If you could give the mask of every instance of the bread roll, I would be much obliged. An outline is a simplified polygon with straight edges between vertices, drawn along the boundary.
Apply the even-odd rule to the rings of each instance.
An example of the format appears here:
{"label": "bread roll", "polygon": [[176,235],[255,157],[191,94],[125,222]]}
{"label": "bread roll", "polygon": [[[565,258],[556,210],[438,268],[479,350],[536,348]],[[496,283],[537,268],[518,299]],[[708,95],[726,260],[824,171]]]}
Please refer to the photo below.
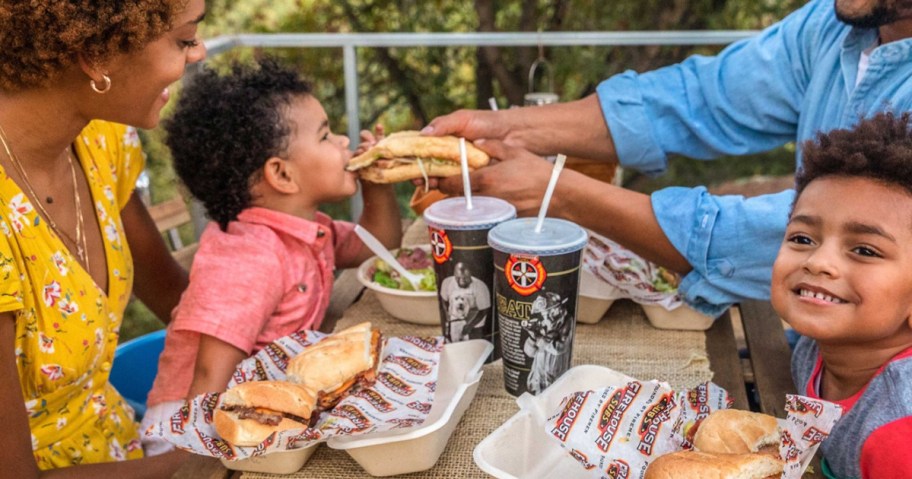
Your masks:
{"label": "bread roll", "polygon": [[785,464],[779,459],[763,454],[717,454],[694,451],[680,451],[661,456],[649,465],[645,475],[645,479],[765,479],[770,477],[777,478],[781,475]]}
{"label": "bread roll", "polygon": [[[301,385],[285,381],[253,381],[240,384],[221,394],[219,405],[213,415],[213,424],[218,434],[226,441],[237,446],[257,446],[272,433],[292,429],[302,429],[307,427],[316,403],[316,396],[312,391]],[[271,424],[255,419],[242,417],[251,413],[255,416],[270,416],[276,424]]]}
{"label": "bread roll", "polygon": [[694,438],[694,448],[700,451],[715,453],[740,453],[757,452],[767,446],[778,446],[780,438],[778,423],[774,417],[759,413],[733,409],[726,409],[713,412],[700,423]]}
{"label": "bread roll", "polygon": [[[348,171],[357,171],[363,179],[376,183],[394,183],[422,177],[426,175],[430,177],[441,177],[461,174],[461,157],[458,138],[454,136],[423,136],[417,131],[401,131],[387,136],[363,153],[351,159],[347,167]],[[467,140],[466,145],[467,163],[470,169],[477,169],[490,163],[490,157]]]}

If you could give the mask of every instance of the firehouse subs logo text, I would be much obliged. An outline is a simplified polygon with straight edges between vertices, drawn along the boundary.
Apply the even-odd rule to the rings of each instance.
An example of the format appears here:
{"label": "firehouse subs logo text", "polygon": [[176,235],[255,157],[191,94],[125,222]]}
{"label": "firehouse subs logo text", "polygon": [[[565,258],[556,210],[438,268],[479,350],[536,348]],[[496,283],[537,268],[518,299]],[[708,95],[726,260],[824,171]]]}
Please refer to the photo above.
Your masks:
{"label": "firehouse subs logo text", "polygon": [[498,293],[496,296],[496,304],[498,313],[505,316],[519,320],[527,320],[531,319],[532,302],[524,302],[508,298]]}
{"label": "firehouse subs logo text", "polygon": [[185,403],[179,410],[179,414],[172,415],[170,419],[170,424],[171,432],[178,435],[185,433],[185,427],[189,420],[190,414],[190,408],[189,403]]}
{"label": "firehouse subs logo text", "polygon": [[306,443],[321,439],[323,435],[319,431],[312,428],[308,428],[301,433],[287,438],[286,441],[286,449],[293,449],[297,448],[299,443],[303,442]]}
{"label": "firehouse subs logo text", "polygon": [[431,366],[412,357],[388,355],[386,360],[392,363],[400,366],[410,373],[415,375],[422,376],[428,375],[432,370]]}
{"label": "firehouse subs logo text", "polygon": [[818,402],[808,401],[798,396],[791,395],[793,396],[788,396],[788,402],[787,407],[790,409],[802,414],[813,413],[814,417],[818,417],[823,413],[822,404]]}
{"label": "firehouse subs logo text", "polygon": [[431,408],[431,404],[429,403],[414,401],[415,402],[407,403],[407,407],[415,410],[419,412],[424,414],[428,414]]}
{"label": "firehouse subs logo text", "polygon": [[663,424],[669,421],[671,412],[676,407],[676,403],[672,394],[670,393],[662,396],[645,411],[639,427],[640,442],[637,446],[638,451],[647,456],[651,455],[653,446],[657,438]]}
{"label": "firehouse subs logo text", "polygon": [[396,418],[385,421],[389,424],[394,424],[398,428],[410,428],[417,425],[420,425],[423,421],[422,419],[408,418]]}
{"label": "firehouse subs logo text", "polygon": [[793,439],[790,433],[786,429],[781,432],[781,436],[780,452],[784,446],[786,450],[786,457],[783,458],[787,463],[796,461],[798,457],[798,450]]}
{"label": "firehouse subs logo text", "polygon": [[802,434],[802,439],[808,442],[812,446],[817,444],[821,442],[828,437],[828,433],[824,432],[820,430],[815,427],[811,426]]}
{"label": "firehouse subs logo text", "polygon": [[703,383],[688,391],[686,395],[687,404],[689,405],[692,410],[698,413],[698,417],[709,414],[708,397],[708,383]]}
{"label": "firehouse subs logo text", "polygon": [[378,381],[385,386],[401,396],[409,396],[414,393],[414,389],[404,381],[388,372],[383,372],[378,375]]}
{"label": "firehouse subs logo text", "polygon": [[200,408],[203,414],[204,420],[208,423],[212,422],[214,412],[217,406],[220,395],[219,393],[207,393],[203,398],[200,405]]}
{"label": "firehouse subs logo text", "polygon": [[566,442],[567,437],[574,425],[585,402],[592,392],[576,393],[567,403],[560,415],[555,426],[550,433],[563,442]]}
{"label": "firehouse subs logo text", "polygon": [[444,264],[450,257],[453,250],[452,243],[444,230],[440,230],[433,228],[429,228],[430,239],[432,256],[437,264]]}
{"label": "firehouse subs logo text", "polygon": [[569,452],[570,456],[577,460],[586,470],[590,470],[595,468],[596,466],[588,461],[588,457],[581,452],[575,449],[571,449]]}
{"label": "firehouse subs logo text", "polygon": [[619,459],[612,462],[605,471],[608,477],[612,479],[627,479],[630,473],[630,469],[629,464],[622,460]]}
{"label": "firehouse subs logo text", "polygon": [[209,453],[215,457],[222,457],[228,460],[230,460],[234,458],[236,454],[232,446],[224,440],[204,434],[197,429],[197,434],[201,442]]}
{"label": "firehouse subs logo text", "polygon": [[345,404],[332,409],[332,415],[347,419],[353,423],[355,429],[360,430],[365,429],[371,425],[370,420],[358,409],[351,405]]}
{"label": "firehouse subs logo text", "polygon": [[267,355],[272,362],[283,371],[287,368],[288,356],[282,348],[275,344],[270,343],[263,348],[263,351],[266,351]]}
{"label": "firehouse subs logo text", "polygon": [[512,289],[522,296],[528,296],[540,290],[547,276],[547,273],[543,265],[537,256],[525,257],[527,256],[510,255],[504,267],[504,273],[508,283]]}
{"label": "firehouse subs logo text", "polygon": [[269,378],[266,372],[265,366],[259,359],[255,359],[255,364],[254,368],[255,372],[255,380],[268,380]]}
{"label": "firehouse subs logo text", "polygon": [[383,398],[379,393],[371,389],[363,389],[355,394],[355,396],[363,399],[380,412],[388,412],[393,410],[394,406]]}
{"label": "firehouse subs logo text", "polygon": [[424,384],[424,385],[427,389],[430,392],[434,393],[436,390],[436,381],[430,381]]}
{"label": "firehouse subs logo text", "polygon": [[251,456],[258,456],[264,454],[269,447],[274,443],[276,438],[277,432],[274,432],[271,434],[258,445],[255,448],[251,454]]}
{"label": "firehouse subs logo text", "polygon": [[440,347],[436,341],[425,338],[410,336],[405,336],[400,338],[401,339],[422,349],[429,352],[440,352]]}
{"label": "firehouse subs logo text", "polygon": [[640,383],[631,382],[625,387],[617,390],[607,402],[601,412],[598,427],[601,434],[595,441],[597,447],[603,452],[607,451],[617,432],[617,430],[625,413],[641,389]]}

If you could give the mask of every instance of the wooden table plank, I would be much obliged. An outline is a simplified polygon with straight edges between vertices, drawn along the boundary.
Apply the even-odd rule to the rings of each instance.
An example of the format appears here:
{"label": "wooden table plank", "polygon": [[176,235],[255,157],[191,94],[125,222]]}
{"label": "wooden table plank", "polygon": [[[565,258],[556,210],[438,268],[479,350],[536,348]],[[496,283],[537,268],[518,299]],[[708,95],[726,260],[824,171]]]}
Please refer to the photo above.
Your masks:
{"label": "wooden table plank", "polygon": [[790,367],[791,351],[785,336],[781,321],[768,301],[748,301],[741,304],[741,317],[746,339],[751,356],[751,362],[754,374],[754,379],[758,393],[761,411],[780,418],[786,417],[785,408],[785,395],[796,393]]}
{"label": "wooden table plank", "polygon": [[233,475],[234,471],[229,470],[222,464],[220,460],[212,457],[191,454],[190,456],[172,477],[172,479],[227,479]]}
{"label": "wooden table plank", "polygon": [[726,389],[734,400],[734,409],[749,410],[749,406],[737,346],[735,342],[731,313],[727,311],[721,316],[715,320],[711,328],[706,331],[706,347],[713,375],[713,382]]}

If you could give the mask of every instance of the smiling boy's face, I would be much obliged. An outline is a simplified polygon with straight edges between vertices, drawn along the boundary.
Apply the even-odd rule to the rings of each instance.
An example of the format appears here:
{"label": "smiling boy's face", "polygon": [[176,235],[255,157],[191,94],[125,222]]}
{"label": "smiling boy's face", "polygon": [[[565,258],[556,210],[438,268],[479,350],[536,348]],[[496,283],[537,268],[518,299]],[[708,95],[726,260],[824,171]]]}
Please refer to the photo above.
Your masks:
{"label": "smiling boy's face", "polygon": [[809,336],[824,344],[867,344],[888,347],[912,341],[912,203],[912,195],[902,188],[859,177],[845,178],[829,176],[812,181],[798,198],[773,270],[771,300],[776,311],[801,334]]}

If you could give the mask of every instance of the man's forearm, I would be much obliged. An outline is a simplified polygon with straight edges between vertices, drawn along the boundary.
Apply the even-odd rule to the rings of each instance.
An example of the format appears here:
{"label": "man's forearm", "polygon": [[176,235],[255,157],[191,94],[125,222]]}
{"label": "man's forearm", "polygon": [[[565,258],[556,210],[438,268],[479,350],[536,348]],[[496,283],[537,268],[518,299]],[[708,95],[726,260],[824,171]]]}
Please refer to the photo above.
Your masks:
{"label": "man's forearm", "polygon": [[594,94],[579,100],[538,107],[509,110],[509,123],[515,122],[506,139],[506,143],[524,147],[538,154],[545,155],[552,155],[560,153],[576,157],[614,162],[618,161],[608,125],[606,125],[597,96]]}
{"label": "man's forearm", "polygon": [[648,195],[607,184],[573,171],[565,171],[562,175],[555,191],[551,208],[555,214],[590,229],[615,241],[645,258],[680,274],[685,274],[692,269],[685,257],[675,249],[661,228],[656,218]]}

